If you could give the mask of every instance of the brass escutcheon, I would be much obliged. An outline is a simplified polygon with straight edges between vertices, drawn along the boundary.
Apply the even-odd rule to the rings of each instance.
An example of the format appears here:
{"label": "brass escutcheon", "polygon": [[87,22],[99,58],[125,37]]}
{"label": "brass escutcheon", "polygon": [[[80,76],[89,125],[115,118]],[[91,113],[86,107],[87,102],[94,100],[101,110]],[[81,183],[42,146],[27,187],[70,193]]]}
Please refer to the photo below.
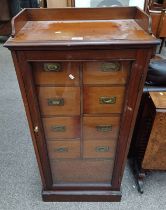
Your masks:
{"label": "brass escutcheon", "polygon": [[50,72],[55,71],[53,72],[58,72],[62,71],[61,64],[59,63],[45,63],[44,66],[44,70]]}
{"label": "brass escutcheon", "polygon": [[64,106],[64,99],[62,98],[49,98],[50,99],[47,99],[49,107],[50,106]]}
{"label": "brass escutcheon", "polygon": [[97,131],[100,132],[108,132],[112,131],[112,125],[97,125],[96,128]]}
{"label": "brass escutcheon", "polygon": [[109,146],[100,146],[96,147],[96,152],[108,152],[110,150]]}
{"label": "brass escutcheon", "polygon": [[121,64],[118,62],[105,62],[101,64],[101,71],[106,72],[113,72],[120,71],[121,67]]}
{"label": "brass escutcheon", "polygon": [[68,148],[66,147],[59,147],[61,148],[57,148],[53,151],[63,153],[64,152],[68,152]]}
{"label": "brass escutcheon", "polygon": [[116,97],[114,96],[109,97],[105,96],[103,96],[99,98],[100,105],[101,104],[115,104],[116,102]]}
{"label": "brass escutcheon", "polygon": [[65,132],[66,131],[66,127],[62,125],[58,125],[56,126],[52,126],[51,129],[53,132]]}

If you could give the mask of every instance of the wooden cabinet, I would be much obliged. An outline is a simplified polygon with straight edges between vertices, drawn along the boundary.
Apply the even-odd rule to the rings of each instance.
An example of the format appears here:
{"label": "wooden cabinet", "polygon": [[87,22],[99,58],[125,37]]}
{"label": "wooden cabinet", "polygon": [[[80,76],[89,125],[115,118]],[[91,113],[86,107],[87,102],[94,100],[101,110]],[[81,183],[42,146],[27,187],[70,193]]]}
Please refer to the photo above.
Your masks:
{"label": "wooden cabinet", "polygon": [[147,172],[150,170],[166,170],[166,160],[165,156],[166,150],[166,126],[165,128],[166,122],[166,92],[150,92],[148,93],[144,93],[142,97],[141,104],[139,110],[133,137],[132,141],[131,154],[134,163],[133,167],[138,185],[139,192],[143,193],[143,181]]}
{"label": "wooden cabinet", "polygon": [[23,10],[13,21],[13,36],[6,42],[5,46],[11,49],[17,75],[25,106],[43,184],[42,196],[44,201],[121,201],[121,183],[131,136],[146,74],[148,63],[159,41],[148,33],[149,23],[148,16],[135,7],[127,8],[101,8],[77,9],[73,8],[63,9],[47,9]]}

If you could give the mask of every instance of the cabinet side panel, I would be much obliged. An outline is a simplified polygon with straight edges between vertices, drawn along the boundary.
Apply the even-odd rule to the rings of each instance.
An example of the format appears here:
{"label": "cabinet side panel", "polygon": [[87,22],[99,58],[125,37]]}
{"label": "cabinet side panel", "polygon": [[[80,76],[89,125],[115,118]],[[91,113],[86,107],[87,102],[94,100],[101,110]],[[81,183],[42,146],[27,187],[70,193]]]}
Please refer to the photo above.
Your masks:
{"label": "cabinet side panel", "polygon": [[35,153],[37,160],[41,177],[43,186],[45,189],[46,185],[42,168],[37,146],[35,138],[33,129],[33,125],[30,112],[29,106],[26,94],[25,86],[22,78],[20,64],[19,66],[18,59],[19,54],[15,51],[11,51],[14,64],[17,77],[21,93],[25,109],[28,122],[31,135],[35,152]]}
{"label": "cabinet side panel", "polygon": [[125,102],[123,115],[121,124],[119,140],[118,139],[118,144],[116,152],[116,156],[114,170],[112,183],[113,187],[113,189],[119,189],[120,187],[126,161],[132,135],[135,122],[143,90],[143,86],[145,82],[147,71],[147,67],[150,59],[152,55],[152,50],[150,49],[145,49],[143,50],[141,49],[137,51],[137,56],[136,60],[133,64],[133,66],[131,70],[131,73],[129,83],[127,88],[127,92]]}
{"label": "cabinet side panel", "polygon": [[47,149],[44,136],[43,127],[41,121],[40,112],[37,100],[35,88],[34,90],[34,83],[31,70],[32,70],[28,62],[24,53],[25,52],[18,52],[16,58],[16,54],[13,55],[15,59],[14,61],[16,66],[16,70],[19,82],[22,95],[24,101],[24,105],[26,110],[28,120],[32,138],[39,167],[43,183],[44,190],[45,189],[51,189],[52,185],[52,179],[47,150]]}

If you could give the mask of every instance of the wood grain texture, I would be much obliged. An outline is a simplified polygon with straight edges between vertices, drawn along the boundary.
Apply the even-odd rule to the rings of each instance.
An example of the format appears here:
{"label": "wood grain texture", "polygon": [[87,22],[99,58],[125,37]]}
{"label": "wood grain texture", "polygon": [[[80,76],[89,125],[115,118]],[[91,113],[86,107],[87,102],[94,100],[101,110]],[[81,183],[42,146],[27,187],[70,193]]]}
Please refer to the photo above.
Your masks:
{"label": "wood grain texture", "polygon": [[47,141],[48,151],[50,160],[55,160],[59,158],[80,158],[80,141],[78,140],[72,141],[63,140],[59,141]]}
{"label": "wood grain texture", "polygon": [[[100,139],[102,140],[92,140],[84,141],[83,146],[83,158],[110,158],[114,159],[115,152],[116,148],[116,141],[114,140],[106,140]],[[102,151],[105,150],[107,151]]]}
{"label": "wood grain texture", "polygon": [[142,164],[142,168],[145,169],[151,169],[162,170],[166,170],[166,156],[165,158],[166,150],[166,113],[158,113],[157,111],[155,118],[151,132],[145,154]]}
{"label": "wood grain texture", "polygon": [[[84,112],[85,114],[89,114],[94,113],[92,114],[105,113],[121,113],[122,111],[123,102],[124,102],[125,87],[84,87]],[[103,97],[116,97],[116,102],[112,104],[101,104],[100,102],[100,98]]]}
{"label": "wood grain texture", "polygon": [[28,14],[26,9],[24,9],[18,13],[15,17],[13,17],[11,22],[12,26],[12,32],[11,36],[14,37],[23,27],[27,22],[28,20]]}
{"label": "wood grain texture", "polygon": [[[149,31],[149,25],[148,16],[135,7],[113,7],[111,8],[77,8],[47,9],[27,9],[20,13],[19,16],[13,19],[13,33],[14,39],[9,39],[5,46],[9,46],[8,47],[25,45],[30,46],[44,46],[51,42],[52,45],[56,45],[58,44],[66,46],[66,45],[85,45],[89,44],[94,45],[103,43],[108,44],[115,44],[118,40],[118,43],[125,44],[130,44],[131,42],[134,44],[151,44],[155,43],[158,44],[158,41],[153,37],[149,35],[146,31]],[[82,21],[86,19],[86,22]]]}
{"label": "wood grain texture", "polygon": [[71,183],[78,183],[76,184],[82,183],[86,184],[95,183],[93,184],[100,183],[106,183],[111,184],[111,176],[113,168],[113,161],[111,160],[97,160],[93,159],[75,160],[64,159],[66,160],[59,160],[51,161],[51,165],[53,176],[53,181],[56,187],[56,184]]}
{"label": "wood grain texture", "polygon": [[[117,39],[124,40],[129,40],[133,41],[138,40],[147,41],[154,39],[148,34],[132,19],[128,20],[120,20],[122,21],[117,20],[105,21],[106,20],[100,21],[95,21],[97,20],[92,21],[82,22],[77,20],[73,21],[30,21],[26,23],[26,24],[20,31],[14,39],[13,42],[21,43],[24,42],[33,42],[38,41],[36,42],[53,41],[62,41],[71,40],[75,41],[79,40],[86,41],[98,41],[102,40],[106,42],[110,42]],[[72,30],[69,29],[72,28]],[[84,33],[81,32],[84,31]]]}
{"label": "wood grain texture", "polygon": [[[42,115],[79,115],[80,113],[80,88],[76,87],[39,87],[37,88],[38,94],[39,102]],[[55,105],[48,105],[48,99],[56,99],[58,100],[63,99],[64,101],[64,105],[57,106]]]}
{"label": "wood grain texture", "polygon": [[[103,62],[95,62],[97,61],[91,62],[87,62],[83,64],[83,83],[86,84],[106,84],[104,85],[110,84],[108,85],[115,84],[121,84],[123,85],[127,83],[127,81],[130,70],[131,65],[129,61],[119,61],[115,60],[117,61]],[[102,70],[103,66],[108,64],[111,63],[115,63],[115,65],[120,65],[118,70],[113,71],[109,70],[106,71]]]}
{"label": "wood grain texture", "polygon": [[135,19],[138,24],[148,33],[150,34],[152,33],[151,26],[151,20],[149,16],[145,12],[138,8],[136,12]]}
{"label": "wood grain texture", "polygon": [[62,191],[43,191],[42,194],[43,201],[48,202],[56,201],[67,202],[76,202],[74,201],[81,202],[120,202],[122,196],[121,191],[117,191],[99,190],[98,191],[94,190],[84,190],[82,196],[82,191],[77,190],[77,191],[68,190],[64,190]]}
{"label": "wood grain texture", "polygon": [[[93,140],[100,139],[102,143],[103,138],[104,139],[117,139],[119,133],[120,121],[120,117],[109,116],[105,117],[101,116],[92,116],[94,117],[86,116],[88,117],[83,117],[83,132],[84,140],[89,140],[87,139]],[[97,129],[98,126],[109,126],[112,128],[108,131],[102,131]]]}
{"label": "wood grain texture", "polygon": [[[34,70],[35,83],[38,85],[56,85],[56,86],[60,85],[64,85],[79,86],[79,67],[78,63],[74,62],[59,62],[53,61],[51,62],[32,62],[32,66]],[[44,65],[49,63],[54,64],[59,64],[60,66],[60,70],[59,72],[53,71],[47,71],[44,69]],[[74,77],[69,77],[72,76]]]}
{"label": "wood grain texture", "polygon": [[150,13],[149,13],[152,19],[152,32],[155,36],[160,37],[166,37],[166,27],[164,27],[166,24],[166,14],[162,14],[161,11],[156,12],[154,11],[150,11]]}
{"label": "wood grain texture", "polygon": [[[81,127],[80,122],[80,117],[52,117],[50,118],[43,118],[43,124],[45,132],[46,138],[51,140],[62,139],[71,139],[80,138],[80,131]],[[65,129],[59,130],[54,128],[57,127],[62,127]]]}
{"label": "wood grain texture", "polygon": [[[166,109],[166,92],[150,92],[149,95],[150,93],[150,97],[151,97],[154,104],[157,110],[158,109]],[[160,110],[163,111],[164,113],[164,110]]]}
{"label": "wood grain texture", "polygon": [[[137,8],[98,8],[90,9],[78,9],[27,10],[22,12],[19,17],[15,19],[16,31],[15,37],[10,39],[5,45],[19,54],[14,61],[20,67],[16,70],[20,73],[19,82],[22,83],[21,90],[24,98],[26,98],[30,114],[31,132],[35,142],[35,151],[37,154],[40,170],[44,181],[43,200],[48,201],[72,201],[76,200],[89,201],[119,201],[121,197],[120,188],[130,141],[144,82],[146,77],[147,66],[150,58],[158,41],[144,30],[141,21],[135,19]],[[80,124],[82,129],[83,117],[116,117],[120,117],[120,127],[114,130],[115,139],[110,137],[98,139],[86,139],[81,129],[81,137],[76,139],[46,139],[42,118],[75,117],[81,116]],[[52,84],[36,85],[34,74],[36,67],[32,67],[32,63],[56,62],[75,62],[80,64],[79,72],[80,76],[77,88],[74,83],[69,85],[61,84]],[[102,84],[104,80],[99,84],[83,84],[83,72],[84,62],[93,62],[97,63],[114,61],[125,62],[129,62],[131,66],[127,79],[124,83],[116,84]],[[78,40],[70,40],[74,36],[80,36]],[[105,101],[100,97],[114,97]],[[25,24],[19,25],[19,18],[22,19]],[[118,122],[113,120],[114,127],[118,126]],[[138,18],[144,19],[144,14],[140,14]],[[83,35],[87,40],[81,40]],[[51,103],[49,99],[54,99]],[[56,106],[59,102],[61,106]]]}

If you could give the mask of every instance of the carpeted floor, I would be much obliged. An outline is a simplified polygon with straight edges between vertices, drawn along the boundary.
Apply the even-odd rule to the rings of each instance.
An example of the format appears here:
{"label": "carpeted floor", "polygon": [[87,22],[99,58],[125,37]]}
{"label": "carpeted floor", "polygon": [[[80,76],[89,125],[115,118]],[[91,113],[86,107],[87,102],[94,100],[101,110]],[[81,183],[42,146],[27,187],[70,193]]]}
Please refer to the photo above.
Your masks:
{"label": "carpeted floor", "polygon": [[[126,168],[122,184],[122,189],[123,195],[121,203],[63,203],[44,203],[41,199],[41,183],[33,148],[22,101],[10,53],[7,49],[3,48],[1,43],[0,45],[0,210],[54,210],[52,209],[60,210],[62,209],[75,210],[151,210],[166,209],[166,173],[162,172],[153,172],[145,179],[144,194],[140,195],[137,191],[133,176],[128,165]],[[166,56],[166,49],[163,50]]]}

